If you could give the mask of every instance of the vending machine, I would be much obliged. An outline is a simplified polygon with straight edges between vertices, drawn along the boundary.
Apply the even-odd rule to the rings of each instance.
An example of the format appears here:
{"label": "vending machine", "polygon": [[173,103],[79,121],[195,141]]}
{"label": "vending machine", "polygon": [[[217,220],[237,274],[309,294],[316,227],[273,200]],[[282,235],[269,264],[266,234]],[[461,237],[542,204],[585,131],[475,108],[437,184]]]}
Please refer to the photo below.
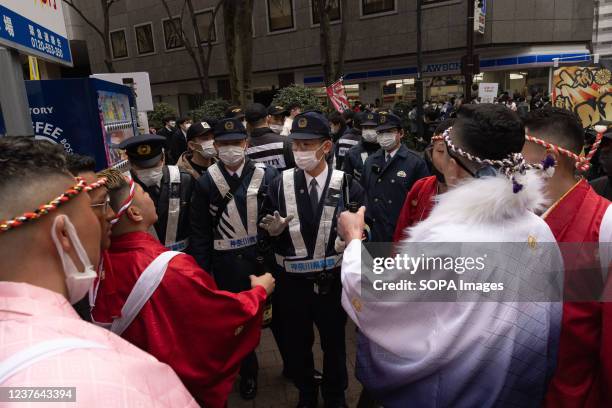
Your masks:
{"label": "vending machine", "polygon": [[114,147],[122,141],[139,133],[133,92],[130,87],[97,79],[87,78],[54,80],[26,81],[26,87],[35,136],[38,138],[62,145],[66,151],[95,157],[97,170],[109,167],[123,167],[126,161],[121,151]]}

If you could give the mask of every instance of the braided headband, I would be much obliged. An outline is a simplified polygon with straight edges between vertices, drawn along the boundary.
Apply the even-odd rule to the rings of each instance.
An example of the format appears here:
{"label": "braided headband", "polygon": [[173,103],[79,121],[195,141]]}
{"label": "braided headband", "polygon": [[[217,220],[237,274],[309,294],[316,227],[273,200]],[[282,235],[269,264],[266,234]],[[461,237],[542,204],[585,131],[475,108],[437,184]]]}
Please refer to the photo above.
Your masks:
{"label": "braided headband", "polygon": [[575,165],[577,169],[584,172],[588,171],[591,165],[590,162],[600,145],[605,131],[608,129],[604,126],[595,126],[597,133],[596,139],[586,156],[579,155],[564,148],[530,135],[525,136],[526,140],[537,144],[545,148],[564,155],[575,161]]}
{"label": "braided headband", "polygon": [[74,179],[78,182],[74,186],[67,190],[61,195],[31,212],[27,212],[13,219],[0,221],[0,233],[6,232],[20,226],[24,223],[41,218],[43,216],[55,210],[63,204],[75,197],[83,191],[89,192],[105,184],[107,179],[103,178],[92,184],[87,185],[84,179],[77,177]]}
{"label": "braided headband", "polygon": [[111,225],[113,225],[117,223],[122,215],[123,215],[132,204],[134,196],[135,188],[135,184],[133,179],[130,179],[129,182],[130,187],[130,191],[128,196],[120,208],[117,212],[115,217],[110,221]]}
{"label": "braided headband", "polygon": [[445,137],[443,133],[442,135],[436,135],[431,137],[431,142],[433,143],[439,141],[443,141]]}
{"label": "braided headband", "polygon": [[450,133],[452,126],[444,132],[443,137],[447,146],[453,153],[477,164],[491,166],[497,168],[507,177],[512,181],[514,193],[518,193],[523,189],[523,185],[516,180],[516,174],[524,174],[528,170],[536,169],[545,171],[555,165],[554,159],[549,156],[540,164],[530,164],[526,163],[521,153],[511,153],[504,159],[499,160],[483,159],[464,151],[453,144],[450,138]]}

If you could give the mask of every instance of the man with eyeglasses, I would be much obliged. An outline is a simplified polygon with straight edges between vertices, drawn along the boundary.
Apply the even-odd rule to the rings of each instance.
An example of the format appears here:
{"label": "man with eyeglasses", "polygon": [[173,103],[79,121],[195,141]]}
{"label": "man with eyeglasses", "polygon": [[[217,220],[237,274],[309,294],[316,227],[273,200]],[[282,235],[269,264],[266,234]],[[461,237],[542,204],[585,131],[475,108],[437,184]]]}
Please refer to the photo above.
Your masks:
{"label": "man with eyeglasses", "polygon": [[[100,239],[101,245],[101,250],[100,265],[96,265],[99,272],[103,264],[110,264],[103,259],[107,256],[106,252],[110,246],[111,242],[111,220],[115,217],[115,213],[110,205],[110,200],[106,186],[102,186],[88,192],[91,200],[91,206],[100,226],[101,235]],[[95,169],[96,165],[95,161],[92,157],[76,154],[66,154],[66,166],[73,176],[83,178],[89,184],[94,184],[97,180]],[[82,319],[87,321],[91,321],[91,306],[89,300],[89,295],[87,295],[73,306]]]}

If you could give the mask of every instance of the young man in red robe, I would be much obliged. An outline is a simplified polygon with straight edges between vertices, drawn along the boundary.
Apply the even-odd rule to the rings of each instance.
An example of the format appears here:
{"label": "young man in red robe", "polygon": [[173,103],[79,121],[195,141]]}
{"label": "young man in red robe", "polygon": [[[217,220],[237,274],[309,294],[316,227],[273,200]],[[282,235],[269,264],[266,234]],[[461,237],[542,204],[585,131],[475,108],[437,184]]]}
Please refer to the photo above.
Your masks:
{"label": "young man in red robe", "polygon": [[97,285],[93,315],[95,323],[110,325],[112,331],[171,366],[197,401],[208,408],[224,408],[242,360],[259,344],[262,320],[262,306],[274,287],[274,280],[269,273],[259,277],[251,276],[252,289],[236,294],[218,290],[211,276],[202,269],[191,256],[179,252],[157,268],[167,268],[157,276],[158,286],[149,285],[148,295],[139,296],[147,300],[139,311],[137,307],[130,307],[129,295],[140,292],[135,288],[143,281],[155,281],[155,278],[141,279],[142,274],[148,277],[146,269],[159,259],[160,254],[170,252],[147,232],[157,219],[155,208],[151,199],[137,183],[128,182],[119,171],[107,170],[101,173],[107,178],[111,204],[117,213],[117,222],[113,225],[111,246],[109,251],[111,267]]}
{"label": "young man in red robe", "polygon": [[431,140],[432,144],[426,151],[427,158],[431,165],[431,170],[434,175],[420,179],[414,184],[407,195],[399,215],[393,237],[393,242],[398,242],[403,239],[408,238],[406,229],[411,227],[428,217],[435,203],[435,195],[446,192],[446,185],[443,174],[438,170],[437,163],[446,148],[442,136],[445,131],[454,124],[454,119],[447,119],[439,124]]}
{"label": "young man in red robe", "polygon": [[[565,274],[565,296],[583,287],[602,288],[604,279],[600,268],[587,268],[595,264],[596,258],[586,248],[597,248],[599,242],[611,242],[610,222],[612,211],[608,211],[610,202],[595,193],[586,180],[576,176],[576,170],[588,169],[588,159],[580,155],[584,144],[584,131],[578,117],[572,112],[557,108],[548,108],[531,112],[525,122],[527,139],[523,152],[527,162],[536,163],[551,155],[557,163],[554,174],[548,179],[546,189],[548,198],[553,203],[542,215],[559,243],[591,243],[579,251],[568,246],[564,252]],[[610,386],[601,383],[600,357],[602,342],[602,302],[584,301],[577,302],[565,301],[563,307],[562,325],[556,371],[550,383],[545,402],[546,407],[589,407],[610,406],[602,400],[601,390]]]}

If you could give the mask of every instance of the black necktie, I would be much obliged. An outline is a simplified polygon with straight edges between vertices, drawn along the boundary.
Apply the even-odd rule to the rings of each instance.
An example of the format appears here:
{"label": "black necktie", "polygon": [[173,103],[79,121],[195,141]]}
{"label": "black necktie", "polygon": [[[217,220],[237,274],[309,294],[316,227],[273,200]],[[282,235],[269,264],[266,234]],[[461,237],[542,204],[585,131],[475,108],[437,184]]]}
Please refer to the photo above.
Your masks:
{"label": "black necktie", "polygon": [[310,189],[309,194],[313,215],[317,215],[319,200],[317,188],[318,183],[317,182],[315,178],[313,178],[310,183]]}

